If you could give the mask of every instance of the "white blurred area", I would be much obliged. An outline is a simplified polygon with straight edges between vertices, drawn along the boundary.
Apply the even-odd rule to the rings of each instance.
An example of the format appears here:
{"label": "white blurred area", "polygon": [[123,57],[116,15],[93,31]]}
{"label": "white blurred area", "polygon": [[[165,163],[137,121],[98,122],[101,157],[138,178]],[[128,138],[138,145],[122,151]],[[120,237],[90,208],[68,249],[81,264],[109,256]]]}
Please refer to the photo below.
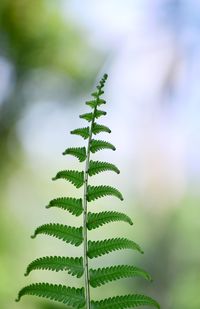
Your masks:
{"label": "white blurred area", "polygon": [[90,1],[85,2],[85,14],[81,14],[81,7],[78,0],[70,3],[75,17],[87,27],[90,39],[103,48],[107,47],[108,56],[102,71],[108,71],[109,75],[108,88],[109,115],[115,141],[118,146],[118,155],[126,164],[130,180],[135,187],[135,191],[147,199],[149,195],[154,203],[157,198],[162,200],[162,204],[168,205],[171,198],[176,200],[181,198],[190,185],[196,192],[200,179],[200,159],[199,155],[200,143],[200,99],[199,72],[200,59],[199,55],[200,5],[198,1],[171,0],[137,1]]}
{"label": "white blurred area", "polygon": [[[146,206],[166,206],[178,204],[189,189],[193,189],[194,194],[198,194],[198,187],[200,183],[200,74],[200,2],[192,0],[185,1],[177,0],[130,1],[126,0],[95,1],[89,0],[82,2],[75,0],[62,3],[61,9],[78,22],[92,43],[106,54],[104,66],[98,74],[97,79],[105,72],[109,74],[106,90],[108,116],[105,122],[112,128],[112,135],[110,139],[117,147],[117,151],[114,155],[107,152],[102,156],[118,163],[122,171],[120,184],[124,190],[128,183],[127,195],[139,198]],[[61,110],[55,110],[50,101],[43,105],[35,104],[19,124],[19,131],[25,148],[32,160],[48,161],[57,169],[59,149],[63,151],[63,146],[68,147],[76,141],[67,132],[83,124],[78,118],[78,114],[85,111],[84,107]]]}

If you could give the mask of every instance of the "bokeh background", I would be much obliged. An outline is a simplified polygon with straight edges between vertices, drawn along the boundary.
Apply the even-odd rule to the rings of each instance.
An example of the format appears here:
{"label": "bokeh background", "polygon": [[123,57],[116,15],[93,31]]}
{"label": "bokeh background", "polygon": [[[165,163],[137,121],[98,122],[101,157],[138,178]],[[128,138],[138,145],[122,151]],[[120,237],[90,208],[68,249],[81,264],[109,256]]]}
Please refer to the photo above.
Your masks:
{"label": "bokeh background", "polygon": [[107,72],[109,77],[106,87],[107,110],[108,114],[104,121],[112,130],[109,140],[117,146],[117,152],[103,151],[95,157],[116,163],[121,170],[120,176],[102,175],[95,178],[95,183],[112,184],[122,190],[125,198],[123,204],[111,198],[105,198],[90,206],[93,211],[112,209],[127,212],[134,220],[134,227],[126,227],[121,223],[113,223],[90,235],[91,240],[114,236],[127,236],[140,244],[146,253],[142,256],[136,253],[120,251],[91,262],[91,265],[119,263],[130,263],[144,268],[150,272],[155,280],[151,284],[138,278],[121,280],[92,291],[93,296],[97,298],[124,293],[141,292],[156,298],[161,304],[163,309],[200,309],[200,247],[199,243],[200,227],[199,193],[200,177],[200,2],[193,0],[122,0],[98,1],[56,0],[0,0],[0,309],[61,309],[65,307],[32,297],[24,297],[20,303],[14,302],[18,290],[25,285],[39,281],[45,281],[77,286],[81,283],[65,274],[36,271],[27,278],[22,277],[26,267],[32,259],[48,254],[65,254],[73,256],[81,254],[81,250],[49,237],[39,237],[34,241],[29,238],[36,226],[44,223],[56,221],[79,226],[82,219],[75,219],[70,215],[58,210],[46,210],[45,206],[50,199],[60,196],[77,194],[70,184],[60,181],[52,183],[51,178],[59,170],[69,168],[81,168],[73,158],[60,156],[66,147],[82,145],[82,139],[70,136],[69,131],[84,124],[77,116],[87,110],[84,104],[103,73]]}

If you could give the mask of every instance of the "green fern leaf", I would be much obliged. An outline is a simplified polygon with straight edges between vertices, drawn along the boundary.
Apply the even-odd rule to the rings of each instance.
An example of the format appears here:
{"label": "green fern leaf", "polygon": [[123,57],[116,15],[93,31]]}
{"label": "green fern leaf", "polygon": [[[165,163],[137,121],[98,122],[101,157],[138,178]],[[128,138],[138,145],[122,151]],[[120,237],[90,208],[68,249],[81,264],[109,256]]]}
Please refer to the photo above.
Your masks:
{"label": "green fern leaf", "polygon": [[91,122],[93,118],[93,113],[84,113],[86,114],[82,114],[78,117],[85,120],[89,122]]}
{"label": "green fern leaf", "polygon": [[92,139],[91,142],[90,146],[90,150],[93,154],[94,153],[103,149],[110,149],[114,151],[116,150],[115,146],[108,142],[100,140],[96,140]]}
{"label": "green fern leaf", "polygon": [[44,234],[55,237],[64,241],[67,243],[74,244],[72,245],[78,246],[83,242],[82,229],[82,227],[77,228],[65,225],[59,224],[52,223],[48,224],[45,224],[38,227],[35,231],[33,236],[30,237],[34,238],[39,234]]}
{"label": "green fern leaf", "polygon": [[105,116],[107,113],[104,111],[96,109],[95,112],[94,116],[93,113],[86,113],[79,116],[81,119],[84,119],[88,121],[89,122],[90,122],[94,119],[92,118],[96,118],[96,119],[102,116]]}
{"label": "green fern leaf", "polygon": [[82,172],[71,170],[65,170],[57,173],[55,177],[51,178],[53,179],[51,180],[64,179],[72,183],[76,188],[80,188],[84,183],[84,174],[83,170]]}
{"label": "green fern leaf", "polygon": [[109,298],[99,301],[92,301],[91,304],[91,309],[119,309],[132,308],[140,306],[151,306],[155,308],[160,309],[160,307],[158,303],[153,299],[147,296],[136,294],[132,294],[134,295],[126,295]]}
{"label": "green fern leaf", "polygon": [[98,98],[97,101],[97,105],[99,106],[103,104],[106,104],[106,101],[103,99]]}
{"label": "green fern leaf", "polygon": [[88,185],[88,188],[87,199],[89,202],[102,197],[109,195],[114,196],[120,199],[121,200],[123,200],[123,197],[121,193],[115,188],[114,187],[101,185],[102,186],[92,186]]}
{"label": "green fern leaf", "polygon": [[106,103],[106,101],[102,99],[98,98],[98,97],[97,95],[97,100],[94,100],[86,101],[86,105],[87,105],[94,109],[95,108],[98,106],[99,106]]}
{"label": "green fern leaf", "polygon": [[79,258],[55,256],[46,256],[48,257],[43,257],[35,260],[29,264],[26,271],[25,276],[27,276],[31,271],[39,269],[46,270],[50,270],[58,272],[59,271],[68,271],[68,273],[79,278],[83,275],[84,270],[83,269],[83,261],[82,257]]}
{"label": "green fern leaf", "polygon": [[82,200],[81,198],[78,199],[70,197],[60,197],[62,198],[57,198],[50,201],[48,206],[47,204],[46,208],[48,208],[57,207],[68,211],[74,215],[76,216],[80,216],[81,215],[83,211]]}
{"label": "green fern leaf", "polygon": [[89,164],[89,168],[88,172],[90,176],[92,176],[99,173],[106,171],[113,171],[117,173],[118,174],[120,173],[119,169],[113,164],[106,162],[97,161],[93,161],[91,160]]}
{"label": "green fern leaf", "polygon": [[137,251],[141,253],[143,253],[143,252],[138,244],[137,244],[131,240],[124,238],[111,238],[113,239],[109,239],[98,241],[88,241],[88,257],[91,258],[95,258],[109,253],[110,252],[123,249],[132,249]]}
{"label": "green fern leaf", "polygon": [[131,219],[126,214],[114,211],[105,211],[103,212],[97,213],[93,213],[89,212],[88,215],[88,216],[87,228],[90,230],[97,228],[105,224],[116,221],[123,221],[128,223],[131,225],[133,225],[133,223]]}
{"label": "green fern leaf", "polygon": [[74,156],[81,162],[85,161],[86,159],[86,148],[84,147],[77,147],[73,148],[67,148],[63,153],[63,155],[67,155],[66,154]]}
{"label": "green fern leaf", "polygon": [[94,109],[95,108],[97,107],[97,101],[95,100],[89,100],[91,101],[86,101],[86,105],[87,105]]}
{"label": "green fern leaf", "polygon": [[27,295],[34,295],[39,297],[43,297],[52,300],[57,301],[70,306],[78,309],[84,307],[85,305],[84,288],[77,289],[77,288],[72,287],[68,287],[61,285],[57,285],[46,283],[35,283],[37,284],[32,284],[23,288],[19,293],[17,298],[16,301],[20,300],[22,296]]}
{"label": "green fern leaf", "polygon": [[74,135],[78,135],[84,138],[85,139],[87,139],[88,138],[90,134],[89,129],[89,127],[84,127],[86,128],[79,128],[72,131],[70,133]]}
{"label": "green fern leaf", "polygon": [[99,286],[103,285],[111,281],[114,281],[122,278],[135,277],[135,276],[142,277],[148,280],[152,281],[151,276],[145,271],[139,268],[133,266],[125,265],[116,265],[118,266],[105,267],[107,268],[90,269],[90,285],[95,288]]}
{"label": "green fern leaf", "polygon": [[95,114],[95,118],[97,119],[101,117],[101,116],[105,116],[107,113],[104,111],[96,109]]}
{"label": "green fern leaf", "polygon": [[104,91],[100,89],[98,92],[93,92],[91,95],[95,98],[97,98],[104,94]]}
{"label": "green fern leaf", "polygon": [[106,126],[95,123],[94,122],[92,129],[92,133],[96,135],[97,134],[101,132],[104,132],[111,133],[111,130]]}

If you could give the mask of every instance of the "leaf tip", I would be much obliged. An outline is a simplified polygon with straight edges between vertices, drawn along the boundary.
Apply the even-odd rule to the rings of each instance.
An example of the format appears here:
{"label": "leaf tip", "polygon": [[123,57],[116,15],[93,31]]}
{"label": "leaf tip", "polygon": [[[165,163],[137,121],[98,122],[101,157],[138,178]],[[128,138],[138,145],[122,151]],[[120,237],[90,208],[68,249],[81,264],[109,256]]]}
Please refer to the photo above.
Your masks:
{"label": "leaf tip", "polygon": [[54,181],[58,178],[56,176],[51,178],[53,179],[52,180]]}
{"label": "leaf tip", "polygon": [[31,239],[32,239],[36,238],[36,234],[35,233],[29,237],[31,237]]}
{"label": "leaf tip", "polygon": [[106,79],[108,78],[108,74],[106,72],[103,76],[103,79],[107,80]]}

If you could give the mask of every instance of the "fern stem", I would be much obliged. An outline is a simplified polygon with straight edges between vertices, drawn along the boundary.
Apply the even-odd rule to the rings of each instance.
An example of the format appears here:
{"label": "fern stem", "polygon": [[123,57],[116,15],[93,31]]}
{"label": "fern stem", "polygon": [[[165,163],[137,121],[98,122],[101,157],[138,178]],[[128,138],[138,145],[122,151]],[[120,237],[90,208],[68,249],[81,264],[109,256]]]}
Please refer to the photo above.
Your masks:
{"label": "fern stem", "polygon": [[88,174],[90,159],[90,151],[92,136],[93,130],[93,126],[95,121],[95,117],[97,109],[98,103],[99,98],[102,93],[102,89],[104,86],[105,80],[107,79],[107,75],[105,74],[101,81],[99,86],[97,86],[98,91],[97,94],[96,101],[97,103],[95,107],[94,107],[91,124],[89,131],[88,146],[87,144],[86,161],[84,175],[84,190],[83,209],[84,207],[83,216],[83,243],[84,247],[83,264],[84,269],[85,289],[85,293],[86,309],[91,309],[90,294],[90,279],[89,275],[88,254],[88,244],[87,225],[88,217],[87,204],[88,184],[88,180],[89,174]]}
{"label": "fern stem", "polygon": [[87,209],[87,203],[88,183],[88,173],[90,158],[90,147],[92,136],[92,129],[94,122],[94,116],[96,111],[96,107],[94,110],[93,117],[90,128],[88,141],[86,157],[85,171],[84,174],[84,193],[83,206],[84,210],[83,215],[83,233],[84,249],[83,264],[84,268],[85,286],[85,287],[86,309],[90,309],[91,308],[90,303],[90,284],[88,258],[88,246],[87,227],[88,214]]}

